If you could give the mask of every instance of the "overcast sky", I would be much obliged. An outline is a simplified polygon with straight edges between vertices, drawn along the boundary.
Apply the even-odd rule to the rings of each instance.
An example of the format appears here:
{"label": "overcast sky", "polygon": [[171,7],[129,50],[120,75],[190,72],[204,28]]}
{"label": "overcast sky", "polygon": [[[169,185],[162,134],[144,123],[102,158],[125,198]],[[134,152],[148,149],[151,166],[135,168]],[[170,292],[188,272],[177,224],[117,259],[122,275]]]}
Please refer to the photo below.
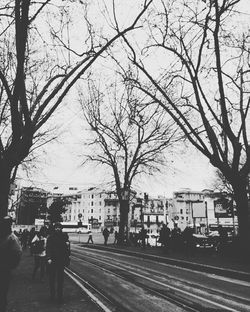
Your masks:
{"label": "overcast sky", "polygon": [[[98,186],[105,189],[111,179],[108,174],[108,171],[103,168],[92,165],[87,165],[81,166],[82,159],[81,155],[85,149],[83,143],[89,134],[87,124],[79,122],[80,110],[73,111],[66,108],[67,122],[64,123],[60,130],[65,131],[59,139],[59,143],[56,142],[47,146],[44,155],[37,164],[37,169],[34,169],[30,175],[30,181],[23,173],[21,175],[23,179],[18,181],[23,185],[30,185],[43,187],[47,190],[51,190],[55,186],[63,187],[71,186],[75,186],[81,189],[93,186]],[[152,196],[164,195],[171,198],[173,192],[185,188],[190,188],[196,191],[200,191],[205,188],[211,188],[211,183],[214,171],[213,166],[209,165],[208,160],[192,147],[187,148],[185,147],[179,152],[170,155],[170,160],[169,164],[162,174],[158,174],[153,177],[144,176],[133,186],[137,191],[147,192]]]}

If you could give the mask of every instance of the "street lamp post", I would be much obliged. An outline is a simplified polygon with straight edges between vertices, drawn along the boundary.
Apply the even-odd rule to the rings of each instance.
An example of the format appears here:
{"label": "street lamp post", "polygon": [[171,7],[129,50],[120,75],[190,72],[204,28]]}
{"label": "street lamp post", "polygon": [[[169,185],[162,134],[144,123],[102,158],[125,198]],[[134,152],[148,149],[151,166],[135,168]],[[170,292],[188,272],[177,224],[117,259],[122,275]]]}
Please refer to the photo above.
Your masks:
{"label": "street lamp post", "polygon": [[[78,215],[78,226],[81,225],[82,221],[81,222],[82,215],[80,212]],[[78,237],[79,239],[78,240],[80,244],[80,230],[78,230]]]}

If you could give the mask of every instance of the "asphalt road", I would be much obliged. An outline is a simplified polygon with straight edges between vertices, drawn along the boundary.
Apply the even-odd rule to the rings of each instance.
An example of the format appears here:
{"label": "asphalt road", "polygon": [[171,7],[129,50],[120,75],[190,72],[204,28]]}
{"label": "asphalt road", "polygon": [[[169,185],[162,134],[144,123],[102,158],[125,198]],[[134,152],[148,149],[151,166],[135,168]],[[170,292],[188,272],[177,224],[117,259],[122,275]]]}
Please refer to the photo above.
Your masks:
{"label": "asphalt road", "polygon": [[[249,282],[188,269],[136,257],[136,256],[113,253],[109,251],[85,248],[77,244],[72,244],[71,268],[80,276],[108,298],[119,305],[119,311],[141,311],[145,312],[162,311],[170,312],[175,311],[250,311],[250,284]],[[72,240],[83,242],[87,241],[87,235],[78,237],[71,237]],[[103,241],[101,233],[94,235],[94,241],[99,243]],[[113,243],[112,236],[109,243]]]}

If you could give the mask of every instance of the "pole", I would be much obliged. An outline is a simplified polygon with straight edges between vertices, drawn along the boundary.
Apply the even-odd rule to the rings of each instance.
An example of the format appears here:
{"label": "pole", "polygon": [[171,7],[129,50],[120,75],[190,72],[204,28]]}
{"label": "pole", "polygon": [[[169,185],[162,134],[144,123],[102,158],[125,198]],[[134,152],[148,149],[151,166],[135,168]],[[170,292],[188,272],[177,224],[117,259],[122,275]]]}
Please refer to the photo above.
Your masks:
{"label": "pole", "polygon": [[208,215],[207,202],[205,202],[205,207],[206,219],[207,233],[208,235],[209,233],[209,228]]}
{"label": "pole", "polygon": [[235,237],[235,224],[234,211],[234,206],[232,202],[232,214],[233,228],[233,237]]}

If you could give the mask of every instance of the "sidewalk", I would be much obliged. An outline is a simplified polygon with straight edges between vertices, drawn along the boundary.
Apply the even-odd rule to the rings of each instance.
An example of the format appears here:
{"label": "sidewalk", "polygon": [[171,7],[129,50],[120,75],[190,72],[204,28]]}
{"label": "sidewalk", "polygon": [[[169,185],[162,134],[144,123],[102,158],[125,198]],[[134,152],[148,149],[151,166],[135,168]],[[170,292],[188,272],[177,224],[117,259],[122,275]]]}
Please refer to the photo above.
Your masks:
{"label": "sidewalk", "polygon": [[32,280],[33,259],[28,250],[23,252],[21,261],[17,269],[13,270],[8,297],[8,305],[7,312],[80,312],[84,311],[95,312],[99,311],[89,298],[83,293],[77,285],[66,276],[65,275],[64,290],[64,298],[63,303],[51,302],[49,296],[48,278],[46,275],[44,282],[39,281],[39,278]]}

